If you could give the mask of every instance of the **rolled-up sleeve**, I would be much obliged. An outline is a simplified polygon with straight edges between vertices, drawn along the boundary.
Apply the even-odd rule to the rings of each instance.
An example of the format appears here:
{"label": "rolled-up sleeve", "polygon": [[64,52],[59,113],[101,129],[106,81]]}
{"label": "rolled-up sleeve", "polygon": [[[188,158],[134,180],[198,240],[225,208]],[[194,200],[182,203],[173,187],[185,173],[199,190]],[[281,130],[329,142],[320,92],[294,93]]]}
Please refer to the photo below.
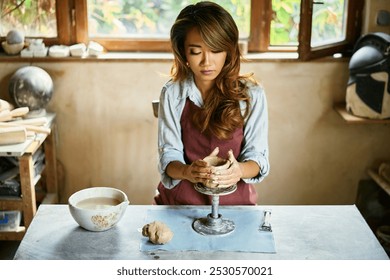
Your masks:
{"label": "rolled-up sleeve", "polygon": [[266,96],[262,87],[253,85],[249,87],[251,98],[251,109],[244,126],[244,138],[243,147],[237,161],[243,162],[251,160],[256,162],[260,168],[259,174],[255,177],[243,180],[247,183],[257,183],[263,180],[268,175],[270,167],[269,162],[268,132],[268,112]]}
{"label": "rolled-up sleeve", "polygon": [[158,168],[161,175],[161,182],[166,188],[170,189],[177,185],[181,180],[175,180],[166,174],[166,169],[168,164],[173,161],[177,161],[185,163],[184,156],[184,148],[181,139],[181,132],[180,117],[183,105],[178,94],[175,93],[176,88],[168,85],[164,86],[161,92],[159,108],[158,127],[158,147],[159,161]]}

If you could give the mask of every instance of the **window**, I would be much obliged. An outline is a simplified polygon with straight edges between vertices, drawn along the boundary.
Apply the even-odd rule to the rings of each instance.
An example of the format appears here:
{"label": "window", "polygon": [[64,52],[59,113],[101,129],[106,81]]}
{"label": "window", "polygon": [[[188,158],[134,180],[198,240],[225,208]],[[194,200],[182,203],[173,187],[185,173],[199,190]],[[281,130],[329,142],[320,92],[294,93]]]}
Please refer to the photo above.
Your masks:
{"label": "window", "polygon": [[64,44],[68,45],[73,43],[74,41],[71,36],[70,29],[70,17],[68,16],[69,6],[69,0],[42,0],[38,1],[34,0],[0,0],[0,37],[5,37],[10,29],[16,29],[22,31],[26,38],[43,38],[46,45],[60,44]]}
{"label": "window", "polygon": [[[301,13],[300,27],[298,52],[301,59],[306,60],[317,57],[325,56],[339,52],[351,52],[354,44],[360,35],[360,31],[362,22],[362,13],[364,2],[363,0],[345,0],[343,1],[337,0],[317,1],[309,0],[302,0],[301,7]],[[329,32],[329,23],[336,22],[338,27]]]}
{"label": "window", "polygon": [[298,44],[299,23],[300,17],[300,0],[291,0],[287,1],[279,0],[272,0],[272,13],[270,32],[270,40],[269,45],[274,47],[279,46],[297,46]]}
{"label": "window", "polygon": [[[198,0],[176,1],[169,0],[161,1],[109,1],[87,0],[88,33],[90,38],[127,38],[135,39],[139,38],[164,39],[169,39],[170,28],[179,12],[186,6],[190,4],[195,4]],[[244,15],[250,14],[250,0],[233,1],[229,0],[223,1],[216,1],[227,9],[232,15],[239,28],[242,37],[249,38],[249,18]]]}
{"label": "window", "polygon": [[30,36],[36,36],[34,37],[44,36],[48,38],[53,38],[57,37],[57,29],[56,10],[55,1],[28,1],[0,1],[1,21],[0,28],[1,36],[6,35],[7,31],[13,29],[18,29],[23,31]]}
{"label": "window", "polygon": [[311,45],[313,47],[322,46],[320,45],[330,44],[342,41],[346,39],[346,11],[348,0],[332,0],[334,1],[322,2],[313,2],[312,12]]}
{"label": "window", "polygon": [[[4,37],[11,27],[22,28],[27,37],[37,37],[44,38],[46,45],[61,44],[69,45],[81,42],[87,43],[92,40],[101,44],[109,51],[170,51],[169,32],[171,26],[178,13],[185,6],[199,0],[180,1],[176,0],[145,1],[141,0],[42,0],[38,1],[30,0],[0,0],[1,15],[0,20],[0,36]],[[327,55],[337,52],[347,52],[352,49],[354,43],[360,34],[362,11],[364,0],[326,0],[322,1],[302,0],[221,0],[215,1],[225,7],[233,16],[240,30],[240,39],[248,42],[248,52],[272,52],[276,51],[291,52],[298,52],[300,59],[304,60]]]}

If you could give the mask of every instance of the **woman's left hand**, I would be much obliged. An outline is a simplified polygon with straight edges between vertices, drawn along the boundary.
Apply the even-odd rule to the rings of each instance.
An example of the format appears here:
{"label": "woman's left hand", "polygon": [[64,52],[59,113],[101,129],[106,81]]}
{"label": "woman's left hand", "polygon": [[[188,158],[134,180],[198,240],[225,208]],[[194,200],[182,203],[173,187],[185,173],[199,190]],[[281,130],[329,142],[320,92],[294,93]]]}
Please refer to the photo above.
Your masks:
{"label": "woman's left hand", "polygon": [[213,172],[211,179],[212,179],[214,184],[215,183],[221,185],[231,186],[239,182],[243,175],[239,163],[234,156],[232,150],[229,150],[228,155],[228,159],[231,163],[229,168],[225,170]]}

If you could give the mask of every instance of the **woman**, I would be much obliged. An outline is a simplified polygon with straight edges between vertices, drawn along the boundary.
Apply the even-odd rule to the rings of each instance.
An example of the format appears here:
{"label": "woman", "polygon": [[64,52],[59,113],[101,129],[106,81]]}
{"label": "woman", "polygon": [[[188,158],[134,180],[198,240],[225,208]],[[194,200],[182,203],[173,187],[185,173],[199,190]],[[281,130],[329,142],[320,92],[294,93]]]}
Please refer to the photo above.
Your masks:
{"label": "woman", "polygon": [[[211,182],[223,185],[237,184],[237,190],[231,194],[220,197],[220,205],[254,205],[257,201],[256,191],[252,183],[260,182],[269,172],[268,149],[268,122],[266,98],[262,88],[249,75],[243,76],[239,73],[241,56],[238,44],[238,29],[232,17],[227,11],[217,4],[205,1],[186,7],[181,11],[171,29],[171,41],[174,57],[174,63],[171,70],[172,79],[164,85],[160,98],[158,136],[160,182],[155,200],[155,204],[186,205],[202,205],[211,204],[211,198],[196,191],[193,187],[195,183]],[[202,159],[210,154],[229,159],[231,164],[227,170],[217,172]]]}

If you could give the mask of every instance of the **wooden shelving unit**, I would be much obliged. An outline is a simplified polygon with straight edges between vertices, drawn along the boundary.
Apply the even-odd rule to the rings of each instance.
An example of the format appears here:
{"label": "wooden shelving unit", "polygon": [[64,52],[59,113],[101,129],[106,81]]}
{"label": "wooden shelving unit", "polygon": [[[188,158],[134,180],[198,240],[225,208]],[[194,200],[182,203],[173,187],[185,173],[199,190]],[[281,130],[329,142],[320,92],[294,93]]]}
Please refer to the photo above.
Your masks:
{"label": "wooden shelving unit", "polygon": [[390,194],[390,183],[379,175],[380,174],[373,169],[368,169],[367,172],[370,177],[385,191],[389,196]]}
{"label": "wooden shelving unit", "polygon": [[0,146],[0,157],[9,156],[17,157],[19,161],[19,173],[21,189],[21,197],[10,197],[0,196],[0,210],[6,211],[17,210],[22,212],[23,226],[19,226],[15,231],[0,231],[0,240],[21,240],[30,224],[37,210],[37,205],[35,187],[41,178],[42,174],[35,174],[33,162],[33,156],[39,149],[43,145],[45,156],[45,165],[44,169],[47,195],[42,203],[58,203],[58,187],[56,161],[56,143],[55,139],[56,133],[55,113],[48,113],[46,117],[48,120],[47,127],[51,127],[51,132],[49,135],[43,134],[37,134],[34,139],[28,139],[25,143],[14,145],[10,145]]}
{"label": "wooden shelving unit", "polygon": [[[345,121],[349,123],[356,124],[390,124],[390,119],[369,119],[355,116],[349,113],[346,109],[346,104],[344,103],[339,103],[334,106],[334,108]],[[390,184],[385,179],[380,176],[378,172],[373,169],[368,169],[367,172],[370,177],[388,194],[390,195]]]}

